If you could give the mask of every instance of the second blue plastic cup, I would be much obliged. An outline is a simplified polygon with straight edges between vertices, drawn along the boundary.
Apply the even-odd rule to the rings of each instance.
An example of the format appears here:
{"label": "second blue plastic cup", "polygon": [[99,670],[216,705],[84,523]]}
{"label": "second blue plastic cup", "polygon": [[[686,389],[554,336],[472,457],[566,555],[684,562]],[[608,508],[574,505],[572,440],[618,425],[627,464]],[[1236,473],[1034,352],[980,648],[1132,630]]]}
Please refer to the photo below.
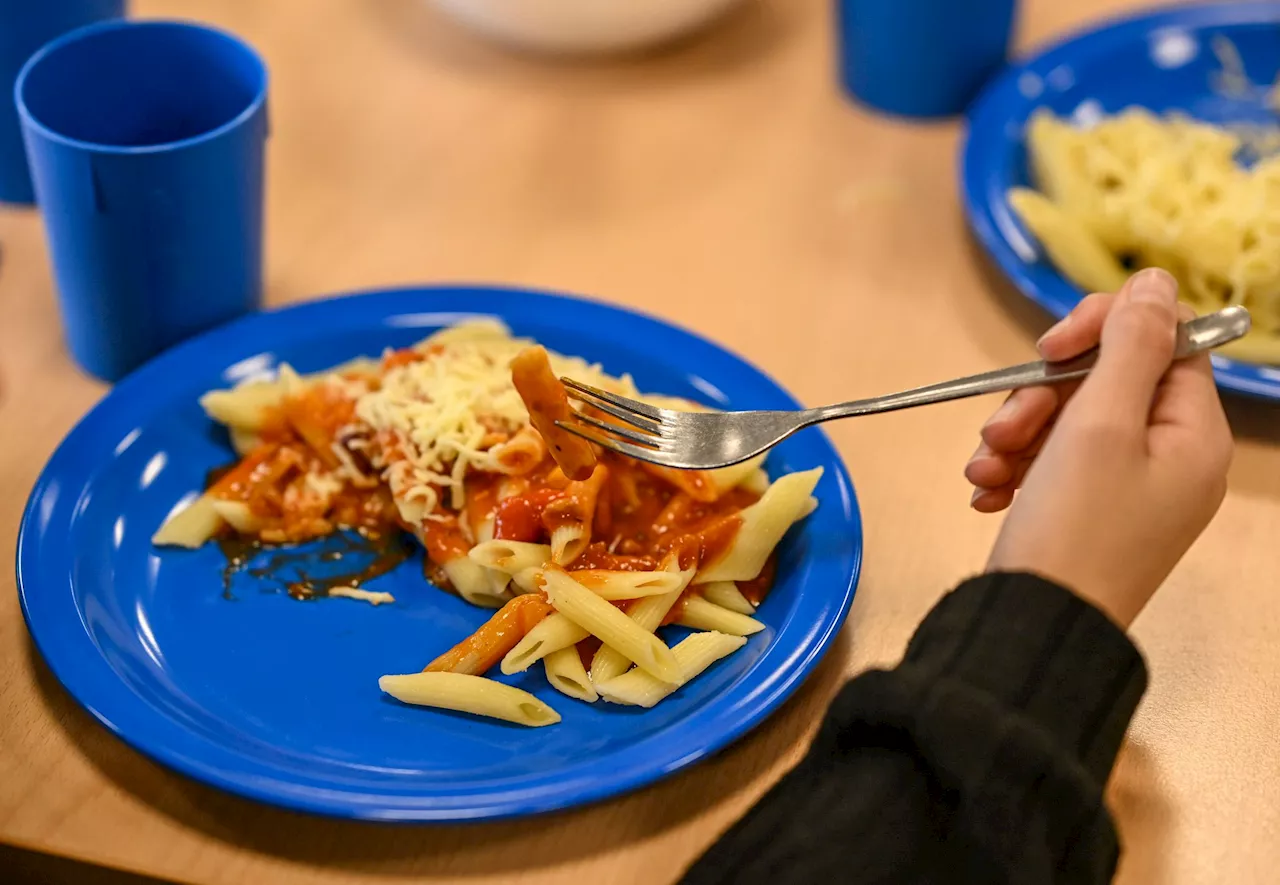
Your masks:
{"label": "second blue plastic cup", "polygon": [[48,44],[25,64],[14,87],[34,187],[46,228],[61,313],[70,352],[87,372],[113,382],[173,343],[259,307],[261,296],[264,155],[267,125],[265,64],[249,46],[220,31],[181,22],[111,22],[74,31]]}
{"label": "second blue plastic cup", "polygon": [[1012,30],[1016,0],[838,0],[837,38],[841,80],[848,93],[875,109],[910,117],[941,117],[962,113],[983,86],[1005,63]]}
{"label": "second blue plastic cup", "polygon": [[0,178],[0,201],[30,205],[34,200],[18,116],[9,94],[22,66],[41,46],[62,34],[79,27],[124,16],[125,0],[0,0],[0,99]]}

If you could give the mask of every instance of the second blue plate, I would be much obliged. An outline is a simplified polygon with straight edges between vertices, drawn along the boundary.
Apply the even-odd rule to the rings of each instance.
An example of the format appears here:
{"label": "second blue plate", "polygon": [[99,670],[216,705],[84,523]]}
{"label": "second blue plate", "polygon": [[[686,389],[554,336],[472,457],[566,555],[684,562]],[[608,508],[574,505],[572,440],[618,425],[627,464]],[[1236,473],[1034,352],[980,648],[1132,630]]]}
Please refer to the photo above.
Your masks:
{"label": "second blue plate", "polygon": [[[1080,118],[1140,106],[1159,112],[1177,110],[1209,122],[1277,123],[1276,113],[1267,108],[1264,97],[1280,70],[1280,4],[1269,2],[1221,3],[1181,6],[1112,21],[1065,40],[1012,67],[988,87],[970,111],[961,162],[962,194],[966,216],[977,238],[1005,275],[1027,296],[1058,318],[1068,313],[1084,294],[1045,260],[1009,206],[1005,195],[1011,187],[1028,184],[1023,130],[1032,111],[1045,106],[1058,115]],[[1215,372],[1221,388],[1280,401],[1280,368],[1234,361],[1214,355]],[[1210,46],[1214,36],[1227,37],[1238,51],[1249,79],[1259,85],[1256,95],[1229,98],[1212,90],[1213,76],[1221,67]]]}

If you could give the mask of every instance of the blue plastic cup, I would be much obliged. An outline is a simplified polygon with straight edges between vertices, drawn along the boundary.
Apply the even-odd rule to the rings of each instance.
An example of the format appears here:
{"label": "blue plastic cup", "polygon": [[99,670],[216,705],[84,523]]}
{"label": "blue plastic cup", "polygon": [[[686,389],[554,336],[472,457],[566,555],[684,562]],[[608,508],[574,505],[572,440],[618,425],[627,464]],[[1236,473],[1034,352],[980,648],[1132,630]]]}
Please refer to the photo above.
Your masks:
{"label": "blue plastic cup", "polygon": [[1006,60],[1012,30],[1016,0],[838,0],[838,53],[842,85],[852,96],[875,109],[909,117],[943,117],[961,113]]}
{"label": "blue plastic cup", "polygon": [[[61,34],[83,26],[124,16],[125,0],[0,0],[0,95],[9,96],[22,65],[43,45]],[[34,199],[17,110],[6,98],[0,105],[0,202],[31,204]]]}
{"label": "blue plastic cup", "polygon": [[83,27],[48,44],[24,65],[14,88],[36,195],[45,223],[66,338],[72,355],[86,371],[106,381],[117,380],[161,350],[191,335],[257,308],[261,300],[263,165],[267,125],[265,64],[251,48],[226,33],[185,22],[123,21]]}

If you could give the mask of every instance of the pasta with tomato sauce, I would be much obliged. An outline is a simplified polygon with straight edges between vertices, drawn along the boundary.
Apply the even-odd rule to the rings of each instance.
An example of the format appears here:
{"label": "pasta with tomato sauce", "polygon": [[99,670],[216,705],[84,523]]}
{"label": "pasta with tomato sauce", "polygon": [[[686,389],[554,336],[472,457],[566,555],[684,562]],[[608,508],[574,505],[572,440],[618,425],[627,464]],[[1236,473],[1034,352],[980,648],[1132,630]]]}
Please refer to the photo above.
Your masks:
{"label": "pasta with tomato sauce", "polygon": [[[543,350],[491,320],[444,328],[416,345],[305,378],[283,366],[276,379],[209,393],[201,400],[210,416],[228,427],[240,458],[188,506],[174,511],[152,539],[159,546],[197,547],[217,537],[233,537],[268,545],[297,544],[344,531],[375,538],[405,531],[422,546],[427,580],[475,604],[497,610],[490,620],[416,674],[383,679],[384,689],[408,703],[459,709],[534,726],[559,721],[521,691],[474,691],[479,682],[442,678],[441,674],[482,677],[496,666],[511,674],[543,661],[551,686],[581,701],[656,703],[715,659],[676,654],[656,633],[665,624],[680,624],[728,639],[703,643],[728,655],[764,626],[750,616],[774,581],[774,549],[787,529],[810,512],[820,470],[789,474],[769,483],[758,460],[717,471],[676,471],[635,461],[564,433],[553,422],[573,417],[558,377],[568,376],[605,390],[644,400],[629,377],[609,377],[599,366]],[[648,688],[596,692],[603,683]],[[669,398],[654,398],[665,407],[681,406]],[[614,684],[630,670],[642,675]]]}

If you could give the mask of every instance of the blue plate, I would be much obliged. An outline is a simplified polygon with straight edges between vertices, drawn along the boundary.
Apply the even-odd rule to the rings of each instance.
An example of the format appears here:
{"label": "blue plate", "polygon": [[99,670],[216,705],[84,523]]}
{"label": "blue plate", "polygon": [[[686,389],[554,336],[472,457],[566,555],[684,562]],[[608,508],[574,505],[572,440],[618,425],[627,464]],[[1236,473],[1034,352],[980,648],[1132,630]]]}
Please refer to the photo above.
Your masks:
{"label": "blue plate", "polygon": [[[1046,106],[1059,115],[1085,116],[1117,112],[1135,104],[1158,112],[1177,110],[1210,122],[1278,122],[1261,99],[1280,69],[1280,4],[1271,1],[1182,6],[1117,20],[1062,41],[1021,64],[1012,66],[986,89],[969,113],[967,138],[962,153],[963,200],[968,220],[978,239],[1007,277],[1027,296],[1058,318],[1068,313],[1084,294],[1045,260],[1005,199],[1009,187],[1029,184],[1022,130],[1029,116],[1037,107]],[[1211,76],[1220,66],[1209,44],[1214,35],[1225,35],[1237,48],[1252,82],[1264,85],[1248,98],[1227,99],[1211,90]],[[1214,357],[1217,380],[1226,389],[1280,401],[1280,369]]]}
{"label": "blue plate", "polygon": [[476,315],[495,316],[552,348],[602,362],[609,372],[632,372],[640,386],[725,407],[799,408],[779,386],[748,363],[691,333],[619,308],[555,295],[485,288],[432,288],[377,292],[310,303],[243,319],[170,350],[123,381],[73,430],[51,458],[28,500],[18,540],[17,582],[30,634],[57,678],[92,715],[134,747],[170,767],[225,790],[295,809],[350,818],[410,821],[450,821],[518,816],[572,806],[631,790],[706,757],[762,721],[801,683],[839,632],[853,598],[862,550],[860,519],[851,481],[826,436],[809,429],[776,448],[768,463],[772,474],[823,466],[818,510],[783,540],[776,586],[758,613],[768,630],[652,710],[583,704],[555,693],[537,667],[512,681],[551,703],[564,717],[558,726],[534,729],[400,704],[382,695],[376,683],[381,674],[413,672],[482,623],[488,614],[425,583],[418,563],[407,563],[369,586],[394,593],[396,604],[374,607],[347,599],[294,602],[269,582],[246,578],[224,599],[221,555],[214,545],[194,552],[154,549],[148,540],[178,499],[202,486],[206,471],[234,458],[226,440],[196,404],[200,394],[286,361],[305,372],[412,343],[439,327]]}

